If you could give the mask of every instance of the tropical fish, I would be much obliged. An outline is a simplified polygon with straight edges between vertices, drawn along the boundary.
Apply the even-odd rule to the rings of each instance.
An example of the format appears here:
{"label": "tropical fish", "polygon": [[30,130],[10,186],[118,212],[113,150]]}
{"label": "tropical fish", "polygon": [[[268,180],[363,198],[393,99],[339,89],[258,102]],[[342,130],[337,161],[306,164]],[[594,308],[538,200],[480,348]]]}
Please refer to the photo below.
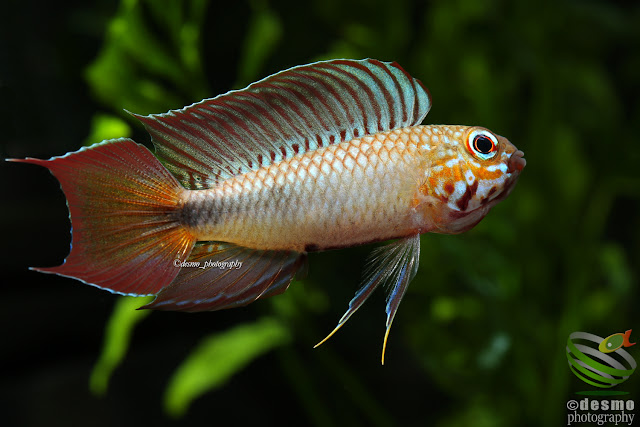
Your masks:
{"label": "tropical fish", "polygon": [[615,351],[623,347],[629,347],[634,345],[637,343],[630,343],[630,336],[632,329],[625,331],[625,333],[619,333],[613,334],[603,339],[599,345],[599,351],[605,353],[610,353]]}
{"label": "tropical fish", "polygon": [[363,283],[336,327],[318,346],[335,333],[382,283],[390,285],[382,363],[390,328],[403,295],[418,269],[421,233],[431,232],[453,234],[471,229],[512,190],[525,163],[523,154],[505,138],[478,126],[420,125],[432,105],[428,90],[396,64],[369,59],[318,62],[282,71],[242,89],[162,114],[143,116],[135,114],[151,135],[156,154],[130,139],[108,140],[50,160],[28,158],[14,161],[43,165],[58,179],[67,198],[72,228],[72,250],[61,266],[33,270],[67,276],[120,295],[156,295],[154,300],[142,308],[196,312],[241,306],[285,291],[297,272],[305,265],[307,253],[396,239],[372,252]]}

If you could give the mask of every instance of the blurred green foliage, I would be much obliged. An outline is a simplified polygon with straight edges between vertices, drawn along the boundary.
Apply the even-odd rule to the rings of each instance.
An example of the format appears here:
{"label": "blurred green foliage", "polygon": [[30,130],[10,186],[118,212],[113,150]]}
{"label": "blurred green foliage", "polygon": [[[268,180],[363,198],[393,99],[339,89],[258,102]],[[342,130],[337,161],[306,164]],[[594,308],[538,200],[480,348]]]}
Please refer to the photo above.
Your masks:
{"label": "blurred green foliage", "polygon": [[268,317],[264,317],[255,323],[236,326],[225,332],[213,335],[205,339],[184,362],[175,373],[167,388],[165,399],[166,410],[173,416],[179,416],[185,413],[192,400],[207,391],[218,388],[224,385],[234,373],[242,369],[253,359],[270,350],[287,342],[290,338],[287,329],[276,321]]}
{"label": "blurred green foliage", "polygon": [[90,145],[97,142],[110,139],[129,137],[131,134],[131,128],[127,122],[116,116],[102,113],[98,113],[93,116],[91,127],[91,132],[85,141],[85,145]]}
{"label": "blurred green foliage", "polygon": [[[367,248],[311,256],[310,276],[262,307],[264,315],[254,322],[206,337],[177,370],[167,390],[166,411],[177,416],[185,412],[191,401],[211,389],[224,387],[250,360],[277,348],[282,372],[308,416],[307,424],[326,425],[364,419],[371,424],[407,423],[458,426],[556,425],[566,418],[565,404],[572,391],[583,386],[569,371],[563,351],[568,334],[579,329],[605,336],[634,327],[640,332],[637,303],[640,253],[640,151],[637,141],[640,56],[640,8],[602,1],[568,1],[510,2],[505,0],[371,1],[314,0],[307,3],[251,1],[241,16],[216,16],[217,3],[199,0],[181,2],[124,0],[108,26],[102,51],[86,73],[94,94],[114,115],[130,121],[123,109],[145,114],[162,112],[215,96],[208,88],[218,85],[217,73],[234,73],[235,89],[287,67],[321,59],[344,57],[395,60],[431,89],[435,106],[424,123],[481,124],[505,136],[526,153],[527,166],[512,195],[493,210],[474,230],[459,236],[423,235],[421,267],[398,313],[387,353],[386,375],[400,371],[404,360],[410,361],[442,405],[430,406],[428,411],[401,409],[383,403],[389,396],[373,395],[369,388],[381,371],[337,355],[346,345],[337,337],[312,353],[296,351],[295,342],[317,340],[343,312],[356,286]],[[360,311],[338,335],[346,335],[357,360],[376,362],[379,357],[363,350],[382,337],[384,318],[381,302]],[[119,304],[109,325],[103,355],[96,368],[91,388],[102,392],[114,367],[123,361],[124,342],[134,324]],[[209,25],[221,26],[217,38],[240,25],[246,35],[240,40],[212,38]],[[91,138],[106,135],[107,129],[127,125],[97,117]],[[623,386],[638,395],[638,374]],[[217,55],[235,48],[235,63]],[[213,10],[216,22],[206,22],[203,17]],[[319,393],[329,380],[332,392]],[[345,399],[350,405],[335,405],[335,399]],[[412,393],[402,388],[392,393]]]}
{"label": "blurred green foliage", "polygon": [[155,111],[158,107],[169,109],[182,101],[180,94],[200,98],[206,93],[206,85],[200,60],[199,37],[202,31],[204,11],[208,0],[196,0],[187,2],[123,0],[116,15],[109,23],[105,36],[105,44],[98,58],[87,70],[87,79],[96,96],[119,111],[126,110],[147,114]]}
{"label": "blurred green foliage", "polygon": [[116,304],[113,313],[106,326],[103,350],[98,361],[95,364],[90,380],[90,387],[93,393],[100,395],[106,394],[110,377],[115,369],[123,360],[125,356],[132,337],[133,330],[136,324],[150,314],[150,311],[139,310],[135,310],[143,304],[152,300],[148,297],[137,298],[133,297],[121,297]]}

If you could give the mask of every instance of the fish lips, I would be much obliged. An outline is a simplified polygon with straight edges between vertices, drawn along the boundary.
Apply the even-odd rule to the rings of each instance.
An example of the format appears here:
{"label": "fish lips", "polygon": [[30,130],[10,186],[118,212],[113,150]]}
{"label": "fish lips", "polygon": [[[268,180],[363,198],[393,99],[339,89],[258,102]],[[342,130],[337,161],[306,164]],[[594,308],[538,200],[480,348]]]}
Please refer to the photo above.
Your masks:
{"label": "fish lips", "polygon": [[524,158],[524,152],[520,150],[516,150],[510,157],[507,164],[508,168],[506,172],[511,173],[517,172],[518,173],[522,171],[526,165],[526,161]]}
{"label": "fish lips", "polygon": [[519,178],[520,173],[526,165],[526,161],[524,158],[524,152],[520,150],[516,150],[510,157],[507,163],[507,171],[508,177],[504,187],[504,191],[494,199],[494,203],[504,199],[510,194]]}

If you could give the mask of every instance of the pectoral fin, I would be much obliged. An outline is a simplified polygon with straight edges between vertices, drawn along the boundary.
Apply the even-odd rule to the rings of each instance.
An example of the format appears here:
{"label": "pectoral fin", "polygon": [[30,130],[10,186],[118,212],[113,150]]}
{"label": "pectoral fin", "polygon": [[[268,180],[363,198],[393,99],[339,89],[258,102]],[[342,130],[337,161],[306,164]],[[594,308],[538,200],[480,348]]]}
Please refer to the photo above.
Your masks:
{"label": "pectoral fin", "polygon": [[363,286],[349,304],[349,308],[339,321],[337,327],[324,339],[314,347],[317,347],[326,341],[345,324],[348,319],[354,314],[381,283],[387,283],[390,287],[390,292],[387,301],[386,314],[387,312],[386,330],[383,344],[382,357],[382,364],[384,364],[384,357],[390,328],[400,303],[410,282],[416,274],[418,269],[420,250],[420,235],[415,235],[392,243],[376,249],[370,256]]}

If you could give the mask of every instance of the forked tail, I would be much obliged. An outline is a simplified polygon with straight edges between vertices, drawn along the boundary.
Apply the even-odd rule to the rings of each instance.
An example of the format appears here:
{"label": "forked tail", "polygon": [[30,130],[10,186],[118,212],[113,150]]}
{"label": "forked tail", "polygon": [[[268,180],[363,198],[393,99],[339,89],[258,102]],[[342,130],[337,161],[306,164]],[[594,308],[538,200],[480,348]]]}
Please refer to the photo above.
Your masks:
{"label": "forked tail", "polygon": [[197,240],[180,224],[181,195],[185,190],[147,148],[129,139],[117,139],[97,144],[63,156],[46,160],[32,159],[11,159],[11,161],[37,164],[48,168],[59,181],[67,199],[72,227],[71,251],[61,266],[49,268],[32,268],[38,271],[70,277],[119,294],[138,295],[156,294],[177,276],[180,269],[174,265],[174,260],[186,260]]}

